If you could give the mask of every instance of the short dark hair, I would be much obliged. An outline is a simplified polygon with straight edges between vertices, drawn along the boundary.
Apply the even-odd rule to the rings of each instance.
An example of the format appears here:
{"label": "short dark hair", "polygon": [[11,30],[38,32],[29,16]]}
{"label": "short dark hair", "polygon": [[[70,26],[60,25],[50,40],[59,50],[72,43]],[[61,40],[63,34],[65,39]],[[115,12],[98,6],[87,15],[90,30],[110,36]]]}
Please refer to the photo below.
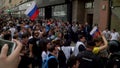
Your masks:
{"label": "short dark hair", "polygon": [[78,35],[78,39],[81,39],[86,36],[81,35]]}
{"label": "short dark hair", "polygon": [[11,35],[12,34],[9,33],[5,34],[3,38],[6,40],[10,40],[11,39]]}
{"label": "short dark hair", "polygon": [[82,35],[78,35],[78,40],[83,38],[84,37],[86,36]]}
{"label": "short dark hair", "polygon": [[116,32],[116,29],[115,28],[112,30]]}
{"label": "short dark hair", "polygon": [[22,36],[22,40],[24,38],[28,38],[29,37],[28,33],[23,33]]}
{"label": "short dark hair", "polygon": [[39,46],[40,46],[42,51],[47,51],[47,44],[52,42],[49,41],[51,40],[48,40],[45,38],[41,39],[39,42]]}
{"label": "short dark hair", "polygon": [[87,46],[95,46],[96,45],[94,41],[88,41],[87,44]]}
{"label": "short dark hair", "polygon": [[51,45],[52,46],[48,49],[51,53],[52,52],[54,51],[56,46],[55,45]]}

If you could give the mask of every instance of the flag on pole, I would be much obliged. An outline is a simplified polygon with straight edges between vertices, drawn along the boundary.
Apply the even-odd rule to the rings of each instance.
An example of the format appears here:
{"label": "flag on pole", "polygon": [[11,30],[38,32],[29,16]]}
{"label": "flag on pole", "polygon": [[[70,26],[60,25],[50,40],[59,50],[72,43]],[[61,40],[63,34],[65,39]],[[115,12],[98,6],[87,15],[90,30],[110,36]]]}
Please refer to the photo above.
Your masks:
{"label": "flag on pole", "polygon": [[35,2],[33,2],[31,6],[25,11],[25,14],[30,17],[31,20],[35,20],[38,15],[39,15],[39,11],[37,6]]}
{"label": "flag on pole", "polygon": [[97,26],[95,26],[90,33],[90,35],[94,38],[98,38],[100,36],[100,32]]}

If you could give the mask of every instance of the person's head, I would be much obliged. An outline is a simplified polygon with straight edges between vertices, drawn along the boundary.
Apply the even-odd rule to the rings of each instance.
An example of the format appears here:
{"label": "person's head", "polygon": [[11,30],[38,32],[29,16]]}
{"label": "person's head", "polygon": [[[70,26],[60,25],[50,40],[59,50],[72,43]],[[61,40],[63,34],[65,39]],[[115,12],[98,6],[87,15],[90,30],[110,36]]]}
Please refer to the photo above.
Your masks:
{"label": "person's head", "polygon": [[58,38],[63,38],[63,33],[62,32],[58,32]]}
{"label": "person's head", "polygon": [[87,48],[91,49],[91,51],[94,47],[95,46],[97,45],[95,43],[92,39],[91,41],[87,41]]}
{"label": "person's head", "polygon": [[53,30],[51,29],[48,33],[48,35],[55,35],[54,28]]}
{"label": "person's head", "polygon": [[108,28],[105,28],[106,31],[108,31]]}
{"label": "person's head", "polygon": [[35,30],[40,30],[40,25],[38,23],[35,27]]}
{"label": "person's head", "polygon": [[115,31],[116,33],[116,29],[112,29],[113,34]]}
{"label": "person's head", "polygon": [[86,41],[85,36],[81,35],[78,35],[78,40],[82,42],[85,42]]}
{"label": "person's head", "polygon": [[51,42],[50,41],[46,39],[42,39],[39,43],[39,44],[42,49],[42,51],[48,51],[48,50],[51,46]]}
{"label": "person's head", "polygon": [[58,47],[54,46],[56,45],[51,45],[49,49],[48,49],[51,54],[55,56],[59,55],[58,54]]}
{"label": "person's head", "polygon": [[62,47],[60,46],[64,43],[59,39],[55,40],[53,40],[52,43],[58,47]]}
{"label": "person's head", "polygon": [[80,63],[78,58],[74,56],[72,56],[68,59],[67,64],[68,68],[79,68]]}
{"label": "person's head", "polygon": [[23,33],[22,36],[22,41],[26,42],[27,44],[28,40],[28,36],[29,37],[28,33]]}
{"label": "person's head", "polygon": [[39,32],[35,30],[33,33],[33,37],[36,38],[40,37],[39,36]]}
{"label": "person's head", "polygon": [[5,33],[3,37],[3,39],[7,40],[11,40],[12,39],[11,32],[9,31]]}
{"label": "person's head", "polygon": [[115,40],[111,40],[110,42],[109,40],[108,46],[109,44],[109,48],[108,49],[110,53],[119,52],[120,50],[120,45],[119,47],[120,43],[120,42]]}
{"label": "person's head", "polygon": [[15,32],[13,38],[14,39],[18,39],[19,37],[19,36],[18,32]]}
{"label": "person's head", "polygon": [[86,22],[85,24],[87,27],[88,23],[88,22]]}

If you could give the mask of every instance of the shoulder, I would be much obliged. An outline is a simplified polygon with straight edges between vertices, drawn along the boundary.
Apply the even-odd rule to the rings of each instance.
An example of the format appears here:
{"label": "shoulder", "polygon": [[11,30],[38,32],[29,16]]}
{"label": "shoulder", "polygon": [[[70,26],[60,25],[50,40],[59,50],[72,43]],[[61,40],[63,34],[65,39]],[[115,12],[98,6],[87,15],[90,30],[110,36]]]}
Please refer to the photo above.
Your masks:
{"label": "shoulder", "polygon": [[78,45],[82,45],[80,44],[84,45],[82,42],[79,41],[75,44]]}
{"label": "shoulder", "polygon": [[30,38],[32,39],[28,39],[30,40],[27,42],[32,43],[35,41],[34,38]]}
{"label": "shoulder", "polygon": [[43,50],[42,55],[46,55],[46,52],[44,51]]}
{"label": "shoulder", "polygon": [[119,35],[119,33],[117,32],[115,33]]}
{"label": "shoulder", "polygon": [[92,57],[94,55],[92,51],[90,51],[84,50],[86,51],[79,52],[78,57],[77,55],[78,58],[87,57]]}
{"label": "shoulder", "polygon": [[102,33],[106,33],[105,29]]}
{"label": "shoulder", "polygon": [[54,56],[49,56],[48,61],[48,63],[55,62],[53,63],[57,63],[57,58]]}

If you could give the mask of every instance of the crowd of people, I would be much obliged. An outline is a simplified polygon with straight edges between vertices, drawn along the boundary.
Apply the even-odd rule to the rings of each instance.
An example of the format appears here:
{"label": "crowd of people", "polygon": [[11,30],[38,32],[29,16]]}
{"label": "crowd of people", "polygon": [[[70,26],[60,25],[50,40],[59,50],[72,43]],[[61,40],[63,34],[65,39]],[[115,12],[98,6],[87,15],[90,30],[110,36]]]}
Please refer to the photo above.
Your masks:
{"label": "crowd of people", "polygon": [[5,44],[2,48],[1,50],[0,57],[0,68],[16,68],[18,65],[18,68],[113,68],[113,66],[110,66],[108,63],[109,55],[110,57],[111,53],[108,49],[109,48],[108,43],[109,41],[114,40],[119,41],[119,34],[114,28],[112,31],[108,31],[108,29],[103,30],[105,31],[100,31],[100,36],[96,38],[93,39],[91,35],[90,34],[91,29],[92,31],[92,26],[90,26],[87,22],[83,24],[75,22],[71,23],[62,21],[63,20],[47,19],[42,19],[34,21],[32,21],[26,18],[18,18],[10,17],[6,15],[7,16],[1,16],[0,21],[0,38],[6,40],[10,40],[10,41],[14,40],[17,44],[16,43],[17,47],[15,49],[11,54],[7,56],[8,45]]}

